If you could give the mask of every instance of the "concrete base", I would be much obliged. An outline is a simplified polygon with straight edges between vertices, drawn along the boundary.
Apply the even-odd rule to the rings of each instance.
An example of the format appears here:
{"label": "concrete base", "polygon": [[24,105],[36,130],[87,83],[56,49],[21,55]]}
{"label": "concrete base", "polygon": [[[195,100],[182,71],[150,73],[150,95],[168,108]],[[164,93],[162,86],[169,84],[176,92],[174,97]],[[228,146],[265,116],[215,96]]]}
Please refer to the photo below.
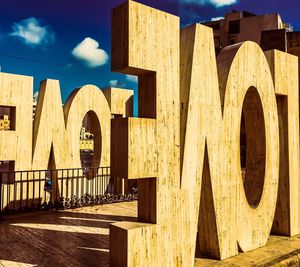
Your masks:
{"label": "concrete base", "polygon": [[240,253],[239,255],[223,261],[221,261],[210,259],[206,259],[204,258],[195,260],[195,266],[199,267],[206,266],[251,266],[300,266],[300,235],[291,238],[278,236],[270,236],[267,246],[245,253]]}

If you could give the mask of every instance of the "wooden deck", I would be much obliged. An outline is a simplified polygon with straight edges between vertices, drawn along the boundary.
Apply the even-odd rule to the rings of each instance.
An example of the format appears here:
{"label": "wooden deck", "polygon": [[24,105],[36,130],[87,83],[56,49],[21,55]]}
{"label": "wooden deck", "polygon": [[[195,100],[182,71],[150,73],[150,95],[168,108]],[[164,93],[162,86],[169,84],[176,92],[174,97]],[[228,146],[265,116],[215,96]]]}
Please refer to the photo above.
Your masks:
{"label": "wooden deck", "polygon": [[82,266],[86,267],[93,266],[108,266],[109,254],[109,224],[118,221],[136,221],[136,202],[130,202],[91,207],[87,207],[61,212],[40,212],[6,217],[0,224],[0,266],[51,266],[63,267]]}
{"label": "wooden deck", "polygon": [[[122,221],[137,221],[137,207],[136,202],[112,204],[102,206],[86,207],[73,210],[54,212],[40,212],[9,216],[4,219],[0,224],[0,266],[14,266],[79,267],[108,266],[109,256],[109,224],[113,222]],[[237,256],[221,262],[221,261],[209,259],[195,259],[195,266],[299,266],[300,264],[300,236],[289,238],[285,237],[271,236],[267,246],[247,253],[242,253]]]}

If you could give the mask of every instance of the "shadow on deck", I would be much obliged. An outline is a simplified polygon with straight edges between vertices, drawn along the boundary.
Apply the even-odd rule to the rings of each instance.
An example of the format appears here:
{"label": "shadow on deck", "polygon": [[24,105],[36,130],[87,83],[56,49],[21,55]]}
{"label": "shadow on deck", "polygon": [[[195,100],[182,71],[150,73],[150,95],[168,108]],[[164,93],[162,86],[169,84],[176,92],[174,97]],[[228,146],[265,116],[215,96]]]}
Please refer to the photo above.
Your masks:
{"label": "shadow on deck", "polygon": [[[11,267],[22,266],[71,267],[84,266],[89,267],[108,266],[109,260],[109,227],[110,223],[121,221],[137,221],[137,202],[124,202],[100,206],[78,208],[73,210],[29,213],[7,216],[0,224],[0,266]],[[247,253],[240,253],[238,256],[222,261],[204,258],[195,260],[195,266],[299,266],[300,262],[300,235],[291,238],[275,236],[270,236],[267,246],[252,251]]]}
{"label": "shadow on deck", "polygon": [[15,215],[7,217],[0,223],[0,266],[87,266],[108,266],[109,258],[109,224],[118,221],[137,221],[137,208],[136,202],[119,203],[101,206],[87,207],[64,211],[42,212],[30,213],[22,215]]}

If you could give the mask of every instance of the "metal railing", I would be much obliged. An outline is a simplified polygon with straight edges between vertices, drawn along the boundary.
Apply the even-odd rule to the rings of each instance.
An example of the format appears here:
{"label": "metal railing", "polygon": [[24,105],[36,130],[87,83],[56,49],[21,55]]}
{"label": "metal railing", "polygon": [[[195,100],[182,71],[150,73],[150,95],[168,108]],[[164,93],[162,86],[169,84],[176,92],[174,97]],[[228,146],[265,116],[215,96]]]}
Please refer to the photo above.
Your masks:
{"label": "metal railing", "polygon": [[32,210],[47,210],[53,208],[57,209],[62,208],[76,207],[86,204],[102,204],[104,197],[113,193],[113,189],[112,180],[110,174],[110,167],[101,167],[97,168],[89,168],[46,170],[18,171],[10,172],[0,172],[0,211],[2,215],[8,213]]}

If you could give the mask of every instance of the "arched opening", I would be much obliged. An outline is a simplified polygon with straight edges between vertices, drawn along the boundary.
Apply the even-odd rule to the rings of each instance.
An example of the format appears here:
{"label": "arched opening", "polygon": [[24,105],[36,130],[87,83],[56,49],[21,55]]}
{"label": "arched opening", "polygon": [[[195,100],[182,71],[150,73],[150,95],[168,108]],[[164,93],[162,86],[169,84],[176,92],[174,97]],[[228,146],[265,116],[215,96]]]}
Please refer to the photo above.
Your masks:
{"label": "arched opening", "polygon": [[100,163],[101,157],[101,145],[102,141],[101,134],[101,129],[99,119],[94,111],[88,111],[82,121],[82,126],[80,130],[80,155],[81,165],[83,169],[89,169],[98,168]]}
{"label": "arched opening", "polygon": [[258,92],[254,87],[250,87],[246,94],[243,104],[243,109],[241,121],[240,143],[241,145],[240,149],[241,157],[241,164],[244,188],[247,200],[250,206],[257,207],[260,201],[263,191],[265,171],[266,155],[265,125],[262,104]]}
{"label": "arched opening", "polygon": [[245,122],[244,113],[242,112],[241,122],[240,135],[240,162],[242,170],[242,174],[243,180],[243,182],[245,177],[246,163],[246,149],[247,145],[246,136]]}

